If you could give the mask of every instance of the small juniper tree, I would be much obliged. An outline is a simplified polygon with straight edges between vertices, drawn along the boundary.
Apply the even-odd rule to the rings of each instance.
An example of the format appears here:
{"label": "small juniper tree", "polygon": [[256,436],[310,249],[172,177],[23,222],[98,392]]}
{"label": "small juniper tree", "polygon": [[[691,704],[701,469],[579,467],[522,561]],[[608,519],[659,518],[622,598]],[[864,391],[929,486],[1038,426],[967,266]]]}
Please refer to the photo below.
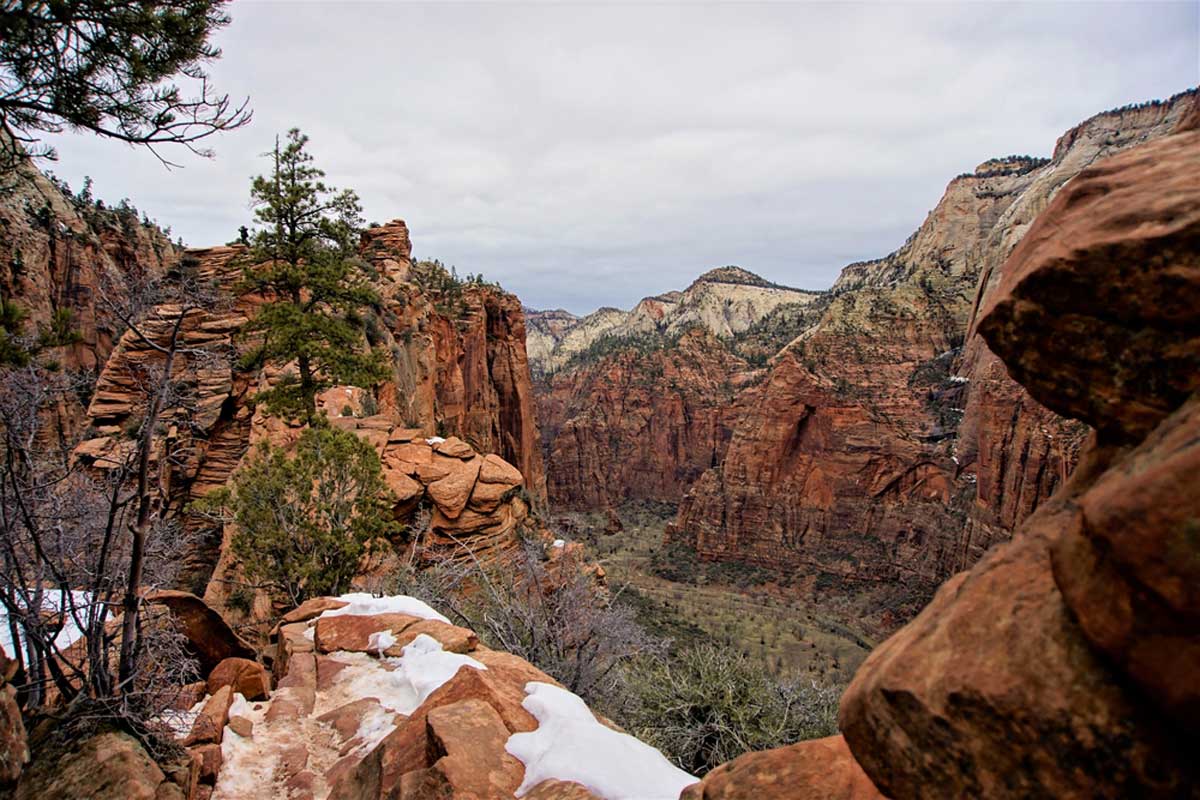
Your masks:
{"label": "small juniper tree", "polygon": [[354,434],[325,426],[305,429],[292,455],[265,442],[233,479],[232,490],[223,488],[205,497],[197,510],[210,513],[224,508],[239,528],[232,541],[234,552],[242,560],[248,577],[296,605],[309,597],[344,592],[355,574],[367,540],[387,533],[391,523],[390,494],[383,479],[381,464],[373,448]]}
{"label": "small juniper tree", "polygon": [[288,372],[276,386],[258,397],[273,414],[302,417],[310,424],[316,420],[316,394],[333,384],[346,384],[369,387],[387,376],[383,360],[365,347],[360,311],[378,301],[355,254],[355,237],[362,223],[357,195],[351,190],[337,192],[323,184],[324,172],[313,165],[313,157],[305,151],[308,138],[292,128],[283,147],[278,141],[269,156],[272,160],[271,175],[254,178],[251,192],[256,222],[263,226],[253,234],[245,280],[246,288],[261,291],[268,298],[246,331],[261,334],[261,341],[248,353],[247,364],[295,365],[298,373]]}

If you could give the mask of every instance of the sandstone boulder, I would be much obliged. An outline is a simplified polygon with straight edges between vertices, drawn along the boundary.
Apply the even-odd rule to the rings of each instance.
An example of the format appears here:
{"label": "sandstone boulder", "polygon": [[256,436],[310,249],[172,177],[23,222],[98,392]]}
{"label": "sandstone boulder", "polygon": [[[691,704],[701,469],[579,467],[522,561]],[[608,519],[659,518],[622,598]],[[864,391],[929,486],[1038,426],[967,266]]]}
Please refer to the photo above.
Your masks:
{"label": "sandstone boulder", "polygon": [[475,650],[478,644],[478,638],[474,632],[465,628],[448,624],[439,620],[421,620],[405,628],[396,635],[396,643],[385,650],[385,655],[398,657],[403,655],[403,649],[421,634],[430,636],[440,643],[445,651],[453,653],[467,653]]}
{"label": "sandstone boulder", "polygon": [[323,596],[308,599],[295,608],[283,615],[271,633],[273,638],[283,626],[289,624],[308,621],[319,616],[326,610],[334,610],[345,607],[349,603],[336,598]]}
{"label": "sandstone boulder", "polygon": [[417,617],[396,613],[387,613],[374,615],[339,615],[320,618],[316,621],[314,640],[317,650],[323,654],[337,651],[368,652],[371,648],[371,636],[386,631],[395,634],[420,621]]}
{"label": "sandstone boulder", "polygon": [[38,759],[25,774],[15,790],[14,800],[43,800],[47,798],[87,798],[91,800],[185,800],[184,788],[171,782],[160,767],[134,738],[124,733],[111,732],[92,736],[55,758]]}
{"label": "sandstone boulder", "polygon": [[751,800],[755,798],[771,798],[775,800],[882,800],[884,796],[876,788],[855,760],[843,738],[839,735],[764,751],[748,753],[710,771],[702,781],[687,788],[679,800]]}
{"label": "sandstone boulder", "polygon": [[432,481],[426,487],[430,497],[445,516],[451,519],[457,518],[466,506],[476,482],[483,459],[476,455],[466,460],[455,458],[439,458],[434,466],[447,470],[445,476]]}
{"label": "sandstone boulder", "polygon": [[229,712],[233,699],[233,688],[227,684],[220,688],[207,700],[193,723],[191,731],[182,743],[187,747],[199,744],[220,743],[223,737],[223,731],[229,720]]}
{"label": "sandstone boulder", "polygon": [[223,617],[200,598],[188,592],[169,590],[158,590],[147,594],[145,598],[147,602],[164,606],[170,611],[181,633],[187,637],[191,649],[197,657],[202,671],[207,673],[227,658],[235,657],[253,660],[257,655],[254,649],[232,630]]}
{"label": "sandstone boulder", "polygon": [[442,441],[437,443],[433,447],[435,452],[448,457],[466,460],[472,458],[475,454],[474,449],[468,444],[457,437],[452,436]]}
{"label": "sandstone boulder", "polygon": [[1195,397],[1164,421],[1140,446],[1105,474],[1078,499],[1079,517],[1050,548],[1055,581],[1087,638],[1121,669],[1165,713],[1194,734],[1200,734],[1200,473],[1200,398]]}
{"label": "sandstone boulder", "polygon": [[1038,401],[1059,413],[1086,421],[1104,434],[1125,441],[1139,441],[1200,385],[1200,207],[1200,130],[1158,139],[1090,166],[1060,191],[1007,260],[999,293],[984,312],[978,329],[1012,374]]}
{"label": "sandstone boulder", "polygon": [[257,662],[242,658],[231,657],[222,661],[212,670],[207,680],[207,692],[214,695],[222,686],[231,686],[234,693],[240,693],[248,700],[260,700],[269,698],[271,681],[263,666]]}

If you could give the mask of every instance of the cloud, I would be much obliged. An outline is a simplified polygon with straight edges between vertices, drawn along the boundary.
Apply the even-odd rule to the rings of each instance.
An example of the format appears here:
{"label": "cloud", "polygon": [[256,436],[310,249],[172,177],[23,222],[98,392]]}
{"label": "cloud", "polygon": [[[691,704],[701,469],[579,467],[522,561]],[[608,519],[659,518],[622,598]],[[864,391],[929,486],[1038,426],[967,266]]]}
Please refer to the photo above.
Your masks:
{"label": "cloud", "polygon": [[236,2],[232,24],[218,36],[225,55],[213,68],[215,85],[236,96],[251,95],[255,123],[215,141],[216,160],[185,159],[187,168],[166,173],[148,153],[75,135],[56,140],[63,160],[52,168],[76,186],[89,173],[103,198],[127,197],[196,246],[224,242],[249,220],[248,186],[275,134],[299,125],[333,185],[357,189],[369,220],[407,219],[418,257],[435,257],[503,283],[530,305],[585,312],[601,305],[629,306],[642,296],[684,286],[705,268],[735,262],[781,283],[814,288],[828,286],[845,262],[889,253],[920,223],[951,177],[994,155],[1022,152],[1047,155],[1064,129],[1103,109],[1171,94],[1197,82],[1200,14],[1195,4],[660,4],[339,4]]}

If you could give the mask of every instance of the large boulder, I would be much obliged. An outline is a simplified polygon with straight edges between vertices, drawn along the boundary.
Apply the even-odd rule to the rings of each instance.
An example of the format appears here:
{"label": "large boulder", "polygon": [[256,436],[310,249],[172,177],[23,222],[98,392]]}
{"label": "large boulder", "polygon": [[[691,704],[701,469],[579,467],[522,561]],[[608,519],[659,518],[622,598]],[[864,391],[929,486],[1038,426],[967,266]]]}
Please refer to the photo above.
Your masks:
{"label": "large boulder", "polygon": [[1015,249],[1004,268],[1000,289],[983,313],[979,330],[994,352],[1003,359],[1011,375],[1041,403],[1060,414],[1086,421],[1104,434],[1124,441],[1139,441],[1200,385],[1200,130],[1157,139],[1090,166],[1062,189]]}
{"label": "large boulder", "polygon": [[190,769],[171,769],[169,776],[133,737],[121,732],[107,732],[90,737],[60,752],[40,754],[22,778],[15,791],[14,800],[44,800],[48,798],[86,798],[90,800],[187,800],[193,791],[195,774]]}
{"label": "large boulder", "polygon": [[980,326],[1011,372],[1040,402],[1098,428],[1069,482],[1020,526],[1011,541],[994,549],[972,569],[947,581],[919,616],[868,656],[843,698],[839,723],[854,756],[881,791],[891,797],[1200,797],[1200,766],[1185,731],[1197,731],[1200,658],[1200,546],[1197,483],[1200,467],[1200,326],[1200,133],[1184,133],[1145,145],[1087,169],[1051,203],[1004,267],[1002,289]]}
{"label": "large boulder", "polygon": [[1051,554],[1055,581],[1086,637],[1098,648],[1164,712],[1195,735],[1200,734],[1200,396],[1170,416],[1140,446],[1121,461],[1120,468],[1107,471],[1078,501],[1078,517],[1052,545]]}
{"label": "large boulder", "polygon": [[163,606],[171,613],[179,630],[188,640],[190,648],[199,660],[202,672],[208,673],[224,660],[233,657],[255,660],[257,652],[232,629],[223,617],[198,596],[187,592],[171,590],[158,590],[145,594],[145,600],[150,603]]}
{"label": "large boulder", "polygon": [[213,695],[224,686],[231,686],[234,692],[242,694],[247,700],[260,700],[269,698],[271,684],[269,676],[264,667],[256,661],[237,657],[224,659],[209,675],[207,681],[207,692]]}
{"label": "large boulder", "polygon": [[771,798],[775,800],[879,800],[883,797],[855,760],[841,735],[799,743],[766,751],[748,753],[710,771],[702,781],[686,788],[679,800],[749,800],[753,798]]}

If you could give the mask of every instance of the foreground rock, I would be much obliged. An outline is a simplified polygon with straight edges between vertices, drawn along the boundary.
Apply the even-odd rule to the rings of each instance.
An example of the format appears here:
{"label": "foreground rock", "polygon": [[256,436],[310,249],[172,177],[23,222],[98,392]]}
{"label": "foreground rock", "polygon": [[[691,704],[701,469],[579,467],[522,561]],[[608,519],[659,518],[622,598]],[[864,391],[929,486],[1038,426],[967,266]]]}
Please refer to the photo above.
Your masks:
{"label": "foreground rock", "polygon": [[[550,677],[522,659],[481,646],[472,632],[455,626],[424,603],[408,597],[381,598],[358,594],[312,600],[288,615],[275,631],[274,669],[279,678],[267,702],[252,702],[225,685],[202,703],[186,742],[190,747],[202,787],[211,785],[214,800],[271,800],[275,798],[359,800],[458,798],[476,800],[522,796],[550,800],[589,800],[616,796],[673,800],[694,779],[673,767],[654,749],[608,727]],[[645,794],[612,791],[613,775],[650,787]],[[562,716],[564,702],[578,715]]]}
{"label": "foreground rock", "polygon": [[60,752],[56,758],[40,758],[28,770],[16,789],[15,800],[44,800],[48,798],[86,798],[90,800],[191,800],[195,792],[195,774],[187,764],[172,765],[166,773],[134,738],[124,733],[111,732],[92,736]]}
{"label": "foreground rock", "polygon": [[[993,348],[1045,403],[1095,422],[1099,432],[1068,484],[1022,524],[1013,539],[943,586],[917,618],[872,653],[843,697],[840,725],[855,757],[879,788],[891,798],[963,796],[1200,797],[1200,767],[1182,729],[1195,730],[1200,631],[1197,597],[1196,478],[1200,455],[1200,415],[1193,389],[1195,346],[1190,334],[1195,306],[1176,309],[1161,287],[1184,299],[1200,296],[1195,225],[1200,211],[1200,135],[1188,133],[1155,142],[1088,169],[1047,208],[1012,258],[1021,271],[980,325]],[[1066,280],[1081,311],[1078,317],[1054,305]],[[1082,340],[1086,319],[1096,319],[1094,348]],[[1054,361],[1030,353],[1031,346],[1057,355]],[[1177,188],[1165,197],[1159,193],[1163,182]],[[1082,349],[1060,349],[1059,342],[1070,340]]]}
{"label": "foreground rock", "polygon": [[842,736],[832,736],[766,751],[748,753],[714,769],[705,776],[704,780],[687,788],[679,800],[749,800],[753,798],[771,798],[775,800],[875,800],[883,798],[851,754]]}

